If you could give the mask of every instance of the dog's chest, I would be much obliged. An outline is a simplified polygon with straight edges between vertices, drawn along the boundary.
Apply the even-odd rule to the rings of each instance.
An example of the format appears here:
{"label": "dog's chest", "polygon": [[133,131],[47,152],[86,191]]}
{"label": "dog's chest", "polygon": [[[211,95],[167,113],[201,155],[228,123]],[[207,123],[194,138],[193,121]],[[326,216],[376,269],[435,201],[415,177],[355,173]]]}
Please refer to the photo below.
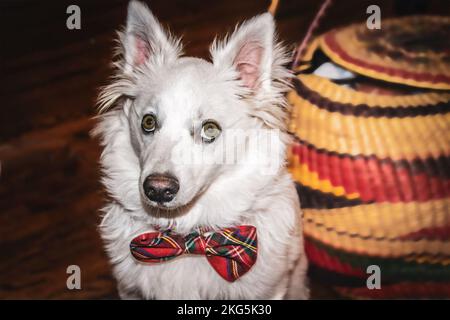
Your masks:
{"label": "dog's chest", "polygon": [[139,279],[135,284],[139,289],[144,298],[165,299],[208,299],[238,297],[238,292],[243,289],[237,289],[245,282],[245,276],[237,280],[237,282],[230,283],[220,277],[208,262],[206,257],[187,255],[179,257],[172,261],[154,265],[140,265],[136,266],[140,274]]}

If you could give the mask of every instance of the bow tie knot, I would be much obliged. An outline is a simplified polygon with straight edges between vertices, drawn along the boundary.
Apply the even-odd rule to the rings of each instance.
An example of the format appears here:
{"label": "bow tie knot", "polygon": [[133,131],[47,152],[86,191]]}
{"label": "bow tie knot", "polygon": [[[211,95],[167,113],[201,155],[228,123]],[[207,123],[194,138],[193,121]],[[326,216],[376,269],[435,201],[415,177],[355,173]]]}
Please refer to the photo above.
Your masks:
{"label": "bow tie knot", "polygon": [[174,233],[169,230],[161,232],[151,232],[142,234],[133,239],[130,244],[130,249],[133,257],[142,262],[149,263],[159,263],[173,259],[184,254],[194,254],[205,255],[213,268],[226,280],[232,282],[247,272],[253,265],[256,261],[257,255],[257,243],[256,228],[252,226],[240,226],[232,228],[226,228],[219,231],[202,233],[199,231],[192,232],[184,236]]}

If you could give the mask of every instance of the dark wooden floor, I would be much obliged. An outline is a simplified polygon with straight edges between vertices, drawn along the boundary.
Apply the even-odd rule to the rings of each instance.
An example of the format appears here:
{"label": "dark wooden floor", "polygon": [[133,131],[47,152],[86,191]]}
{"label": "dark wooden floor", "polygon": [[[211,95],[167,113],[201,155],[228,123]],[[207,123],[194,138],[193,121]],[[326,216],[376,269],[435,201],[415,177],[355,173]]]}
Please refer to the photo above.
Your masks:
{"label": "dark wooden floor", "polygon": [[[1,174],[0,183],[0,299],[41,299],[117,298],[114,281],[96,229],[103,195],[99,182],[98,163],[99,149],[96,141],[90,138],[89,132],[93,124],[91,118],[95,113],[95,100],[99,85],[104,85],[110,72],[109,65],[113,44],[114,30],[124,23],[127,1],[121,0],[44,1],[2,0],[0,4],[1,37],[0,64],[1,68],[0,147]],[[209,44],[216,34],[223,34],[239,21],[265,11],[269,4],[268,0],[222,0],[218,1],[196,0],[153,0],[150,5],[156,15],[176,33],[184,35],[186,53],[207,58]],[[366,18],[365,8],[374,2],[380,5],[383,17],[418,9],[441,14],[449,14],[448,1],[412,1],[420,5],[405,7],[407,1],[352,1],[337,1],[321,26],[322,30]],[[321,1],[282,0],[277,18],[281,39],[288,44],[295,44],[303,35]],[[73,264],[80,265],[82,272],[82,290],[69,291],[66,287],[66,267]],[[66,7],[71,4],[77,4],[81,7],[82,29],[74,31],[66,29]],[[313,292],[315,297],[330,297],[326,288],[320,287]]]}

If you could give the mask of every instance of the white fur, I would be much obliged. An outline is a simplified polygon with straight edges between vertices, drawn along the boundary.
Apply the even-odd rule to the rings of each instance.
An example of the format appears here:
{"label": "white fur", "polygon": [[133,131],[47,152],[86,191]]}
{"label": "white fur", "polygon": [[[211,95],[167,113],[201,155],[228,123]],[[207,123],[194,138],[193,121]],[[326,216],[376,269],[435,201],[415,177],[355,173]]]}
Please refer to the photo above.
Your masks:
{"label": "white fur", "polygon": [[[100,96],[101,116],[94,132],[99,135],[104,148],[101,158],[104,184],[111,200],[103,209],[104,215],[100,228],[118,283],[121,298],[170,299],[257,299],[308,298],[309,292],[305,282],[307,263],[303,249],[300,209],[294,185],[284,165],[285,148],[289,140],[285,127],[287,110],[284,98],[290,73],[283,67],[287,60],[281,46],[275,44],[273,18],[267,13],[242,24],[225,42],[215,42],[211,48],[213,64],[201,59],[181,57],[180,42],[167,35],[145,5],[138,2],[130,2],[127,27],[120,35],[119,59],[116,63],[117,72],[111,84],[104,88]],[[248,224],[257,227],[258,245],[258,260],[248,273],[231,284],[218,275],[203,256],[188,255],[156,265],[145,265],[134,260],[128,250],[131,239],[142,232],[154,230],[155,225],[165,228],[171,227],[180,233],[187,233],[199,226],[217,228]],[[177,162],[173,155],[190,152],[196,155],[203,153],[213,161],[224,154],[217,149],[229,130],[274,129],[279,130],[278,149],[258,154],[258,159],[275,160],[280,164],[272,174],[261,174],[261,164],[244,165],[236,164],[189,164]],[[170,172],[179,180],[180,189],[175,198],[163,209],[142,195],[142,181],[148,174]],[[215,142],[205,145],[196,141],[199,123],[205,119],[214,119],[221,125],[222,133]],[[149,112],[155,113],[161,122],[160,130],[149,136],[142,133],[140,123],[142,116]],[[240,159],[252,159],[255,155],[244,148],[239,155]],[[249,71],[246,78],[240,74],[241,70]],[[239,63],[249,64],[240,69]]]}

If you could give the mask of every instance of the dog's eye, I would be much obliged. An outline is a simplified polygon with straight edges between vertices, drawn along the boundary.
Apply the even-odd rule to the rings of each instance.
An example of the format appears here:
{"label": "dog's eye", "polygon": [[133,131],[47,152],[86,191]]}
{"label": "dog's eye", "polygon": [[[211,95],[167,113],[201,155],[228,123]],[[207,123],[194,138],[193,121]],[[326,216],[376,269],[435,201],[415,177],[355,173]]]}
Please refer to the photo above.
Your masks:
{"label": "dog's eye", "polygon": [[201,135],[203,142],[208,142],[206,143],[212,142],[220,135],[221,131],[221,129],[219,125],[215,122],[211,120],[208,120],[204,122],[202,126]]}
{"label": "dog's eye", "polygon": [[153,132],[156,128],[156,118],[154,115],[150,114],[146,114],[143,118],[141,124],[141,126],[144,132],[149,133]]}

